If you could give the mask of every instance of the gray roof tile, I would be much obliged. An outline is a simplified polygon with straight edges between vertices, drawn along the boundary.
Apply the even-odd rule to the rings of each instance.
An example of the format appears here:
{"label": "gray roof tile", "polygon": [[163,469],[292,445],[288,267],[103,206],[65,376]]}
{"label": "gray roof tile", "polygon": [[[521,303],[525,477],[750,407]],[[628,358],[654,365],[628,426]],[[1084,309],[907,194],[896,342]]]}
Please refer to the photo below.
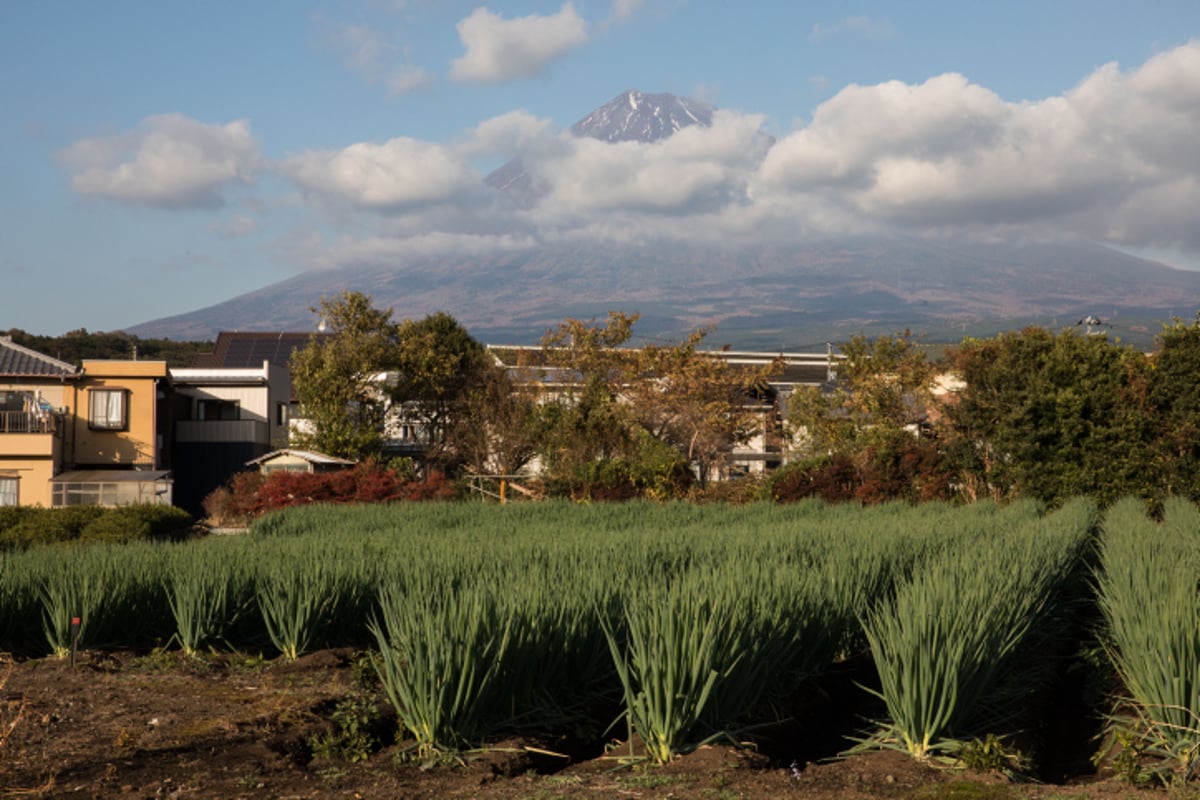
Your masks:
{"label": "gray roof tile", "polygon": [[14,343],[10,336],[0,337],[0,376],[11,377],[72,377],[78,375],[80,371],[78,367],[51,357]]}

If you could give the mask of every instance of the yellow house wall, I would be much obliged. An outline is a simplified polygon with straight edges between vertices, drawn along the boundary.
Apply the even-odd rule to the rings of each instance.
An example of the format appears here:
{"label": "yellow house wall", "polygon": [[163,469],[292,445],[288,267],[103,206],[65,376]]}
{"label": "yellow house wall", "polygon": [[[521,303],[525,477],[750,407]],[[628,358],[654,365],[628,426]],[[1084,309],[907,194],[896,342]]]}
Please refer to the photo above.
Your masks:
{"label": "yellow house wall", "polygon": [[[157,428],[157,383],[168,375],[165,361],[127,361],[83,360],[84,374],[73,400],[74,414],[74,463],[84,465],[109,465],[158,462],[156,438]],[[94,430],[88,425],[90,390],[119,388],[127,391],[127,429],[122,431]]]}
{"label": "yellow house wall", "polygon": [[0,460],[0,474],[7,476],[14,474],[18,477],[18,504],[23,506],[36,505],[51,507],[51,479],[56,473],[54,459],[44,459]]}
{"label": "yellow house wall", "polygon": [[[7,477],[14,476],[18,478],[18,504],[23,505],[39,505],[47,507],[51,505],[51,478],[61,470],[63,454],[63,442],[67,431],[62,429],[72,424],[69,415],[62,420],[60,430],[52,433],[7,433],[0,436],[0,473]],[[33,392],[56,409],[70,407],[75,392],[74,385],[60,381],[43,384],[34,379],[0,381],[0,390]]]}

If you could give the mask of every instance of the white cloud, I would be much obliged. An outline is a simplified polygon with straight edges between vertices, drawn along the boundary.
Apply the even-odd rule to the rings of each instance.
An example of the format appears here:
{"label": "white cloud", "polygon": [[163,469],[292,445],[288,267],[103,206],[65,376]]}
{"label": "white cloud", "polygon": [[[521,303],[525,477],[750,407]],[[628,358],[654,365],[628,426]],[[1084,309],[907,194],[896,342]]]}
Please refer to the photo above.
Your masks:
{"label": "white cloud", "polygon": [[432,84],[432,79],[423,68],[406,62],[406,54],[404,50],[389,41],[377,30],[362,26],[341,26],[328,33],[334,47],[341,55],[346,65],[372,84],[383,84],[391,95],[401,95],[427,88]]}
{"label": "white cloud", "polygon": [[383,69],[382,63],[394,57],[394,47],[384,42],[376,30],[360,26],[343,26],[336,33],[337,44],[347,65],[371,80],[377,80]]}
{"label": "white cloud", "polygon": [[532,15],[508,20],[481,7],[457,24],[457,30],[466,52],[452,63],[450,75],[453,80],[465,82],[496,83],[539,74],[548,63],[560,58],[588,41],[586,21],[578,15],[569,2],[555,15]]}
{"label": "white cloud", "polygon": [[[350,236],[331,244],[330,259],[403,250],[398,242],[419,242],[422,249],[507,245],[600,238],[618,241],[679,239],[691,242],[784,241],[804,232],[857,235],[895,230],[914,235],[972,235],[987,239],[1087,238],[1133,248],[1160,248],[1200,255],[1200,228],[1194,221],[1200,202],[1200,150],[1193,142],[1200,125],[1200,42],[1158,55],[1133,71],[1105,65],[1063,94],[1036,101],[1011,102],[955,73],[940,75],[915,85],[897,82],[845,87],[768,150],[762,117],[718,110],[710,128],[688,127],[666,140],[650,144],[579,139],[543,119],[518,110],[484,121],[457,142],[440,145],[403,139],[293,157],[282,171],[312,196],[384,213],[366,215],[362,240]],[[517,156],[545,197],[532,207],[488,203],[479,194],[480,175],[468,165],[481,159],[494,164]]]}
{"label": "white cloud", "polygon": [[566,156],[549,158],[542,164],[530,164],[551,187],[551,196],[543,206],[575,210],[630,210],[673,214],[741,203],[745,200],[746,186],[762,154],[761,126],[764,118],[717,110],[711,127],[694,126],[683,129],[668,139],[653,143],[623,142],[611,143],[590,139],[574,139]]}
{"label": "white cloud", "polygon": [[285,159],[281,168],[283,173],[301,188],[317,196],[345,201],[359,208],[382,210],[397,209],[408,206],[449,201],[459,195],[479,193],[481,178],[448,148],[436,144],[400,137],[381,143],[358,143],[339,151],[311,151]]}
{"label": "white cloud", "polygon": [[854,186],[872,180],[882,159],[943,155],[949,151],[969,149],[996,137],[1005,105],[996,95],[969,83],[960,75],[946,74],[914,87],[896,81],[868,87],[852,85],[818,107],[810,125],[783,140],[770,152],[763,166],[762,179],[767,183],[797,187],[818,183]]}
{"label": "white cloud", "polygon": [[507,234],[496,235],[431,231],[404,235],[372,235],[359,238],[347,236],[340,237],[313,263],[315,267],[328,268],[350,263],[392,267],[409,259],[450,254],[469,257],[492,257],[500,253],[528,250],[536,246],[537,242],[530,238]]}
{"label": "white cloud", "polygon": [[613,0],[612,9],[612,17],[617,20],[628,20],[636,13],[643,4],[643,0]]}
{"label": "white cloud", "polygon": [[957,75],[941,75],[917,86],[898,83],[848,87],[818,108],[810,124],[786,137],[769,153],[753,192],[770,214],[772,202],[784,209],[797,194],[818,195],[852,213],[865,224],[884,223],[915,231],[987,231],[1004,234],[1087,236],[1137,245],[1200,243],[1195,226],[1184,226],[1179,204],[1194,199],[1200,172],[1200,150],[1193,142],[1200,123],[1200,44],[1193,43],[1153,58],[1139,69],[1124,74],[1114,65],[1103,66],[1068,93],[1035,102],[1011,103]]}
{"label": "white cloud", "polygon": [[61,160],[72,172],[71,185],[77,192],[148,206],[169,208],[210,207],[222,204],[221,191],[231,184],[253,182],[259,163],[259,149],[246,120],[240,120],[221,125],[204,124],[177,113],[148,117],[135,130],[117,135],[79,140],[61,152]]}
{"label": "white cloud", "polygon": [[390,95],[402,95],[427,88],[432,85],[433,81],[423,68],[411,65],[403,65],[392,68],[386,84]]}
{"label": "white cloud", "polygon": [[461,150],[466,156],[487,155],[515,156],[542,152],[560,152],[569,140],[555,128],[551,120],[537,118],[524,111],[513,111],[485,121],[474,129],[469,140],[462,145]]}

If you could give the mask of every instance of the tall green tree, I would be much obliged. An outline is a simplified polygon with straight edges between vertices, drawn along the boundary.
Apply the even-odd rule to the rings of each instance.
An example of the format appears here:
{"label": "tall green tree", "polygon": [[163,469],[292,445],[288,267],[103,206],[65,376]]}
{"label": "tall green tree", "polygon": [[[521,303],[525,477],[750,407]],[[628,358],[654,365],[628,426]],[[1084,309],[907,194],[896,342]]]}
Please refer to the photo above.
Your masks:
{"label": "tall green tree", "polygon": [[313,337],[307,345],[294,353],[290,365],[294,387],[307,423],[294,438],[297,445],[345,458],[361,459],[381,453],[386,415],[391,402],[384,374],[398,367],[399,332],[396,324],[391,321],[391,310],[374,309],[369,295],[347,291],[335,297],[322,298],[318,307],[311,309],[324,323],[330,335]]}
{"label": "tall green tree", "polygon": [[1155,455],[1162,474],[1163,494],[1185,496],[1200,501],[1200,313],[1190,324],[1178,318],[1164,327],[1158,338],[1158,346],[1150,361],[1151,368],[1148,401],[1155,415]]}
{"label": "tall green tree", "polygon": [[954,354],[957,373],[966,384],[946,407],[962,484],[975,487],[979,494],[996,498],[1033,497],[1055,505],[1074,495],[1090,495],[1105,503],[1126,494],[1153,495],[1159,482],[1151,441],[1154,437],[1153,420],[1147,401],[1147,361],[1139,351],[1109,341],[1107,337],[1082,335],[1069,330],[1056,334],[1037,327],[984,340],[966,340]]}
{"label": "tall green tree", "polygon": [[413,423],[432,460],[443,461],[452,456],[449,436],[454,419],[465,414],[470,391],[484,382],[489,363],[484,347],[449,313],[438,312],[416,321],[406,319],[398,327],[395,365],[398,375],[390,395],[409,422]]}
{"label": "tall green tree", "polygon": [[467,389],[465,400],[452,420],[449,438],[450,446],[468,469],[478,475],[516,475],[536,457],[542,438],[542,420],[533,390],[527,385],[515,383],[502,366],[487,366],[475,384]]}

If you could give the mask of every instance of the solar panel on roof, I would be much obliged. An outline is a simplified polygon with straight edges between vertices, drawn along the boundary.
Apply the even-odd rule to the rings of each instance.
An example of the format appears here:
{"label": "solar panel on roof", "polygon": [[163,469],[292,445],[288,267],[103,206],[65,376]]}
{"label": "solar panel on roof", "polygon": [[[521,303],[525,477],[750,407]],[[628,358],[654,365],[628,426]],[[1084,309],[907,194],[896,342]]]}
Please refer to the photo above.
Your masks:
{"label": "solar panel on roof", "polygon": [[264,360],[282,366],[287,366],[294,351],[307,345],[313,334],[307,333],[248,333],[224,332],[219,335],[215,351],[210,358],[194,360],[194,366],[219,367],[259,367]]}

